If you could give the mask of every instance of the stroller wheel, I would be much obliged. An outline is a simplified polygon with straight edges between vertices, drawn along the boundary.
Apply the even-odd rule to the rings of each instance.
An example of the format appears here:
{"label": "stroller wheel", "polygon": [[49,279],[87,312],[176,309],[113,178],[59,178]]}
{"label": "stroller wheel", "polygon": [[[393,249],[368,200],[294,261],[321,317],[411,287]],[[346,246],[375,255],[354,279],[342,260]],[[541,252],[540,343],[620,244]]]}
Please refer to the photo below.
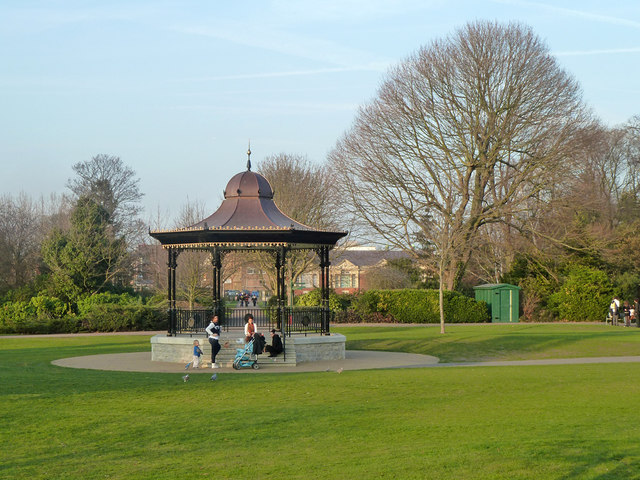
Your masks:
{"label": "stroller wheel", "polygon": [[239,370],[240,368],[238,363],[236,362],[234,362],[232,366],[235,370]]}
{"label": "stroller wheel", "polygon": [[260,368],[258,363],[256,362],[255,361],[252,365],[252,368],[256,370]]}

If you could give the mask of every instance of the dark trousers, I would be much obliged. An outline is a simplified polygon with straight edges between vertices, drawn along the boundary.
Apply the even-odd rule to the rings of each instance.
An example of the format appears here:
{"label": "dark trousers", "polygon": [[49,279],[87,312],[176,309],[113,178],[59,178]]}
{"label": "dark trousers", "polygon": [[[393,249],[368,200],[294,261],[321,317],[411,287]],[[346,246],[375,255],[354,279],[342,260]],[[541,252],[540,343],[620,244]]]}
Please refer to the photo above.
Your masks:
{"label": "dark trousers", "polygon": [[282,349],[276,349],[272,346],[270,345],[266,345],[265,348],[265,352],[269,353],[269,356],[274,357],[281,353],[282,353]]}
{"label": "dark trousers", "polygon": [[210,337],[209,338],[208,340],[211,346],[211,363],[215,363],[216,356],[220,350],[222,348],[221,347],[218,340],[214,338]]}

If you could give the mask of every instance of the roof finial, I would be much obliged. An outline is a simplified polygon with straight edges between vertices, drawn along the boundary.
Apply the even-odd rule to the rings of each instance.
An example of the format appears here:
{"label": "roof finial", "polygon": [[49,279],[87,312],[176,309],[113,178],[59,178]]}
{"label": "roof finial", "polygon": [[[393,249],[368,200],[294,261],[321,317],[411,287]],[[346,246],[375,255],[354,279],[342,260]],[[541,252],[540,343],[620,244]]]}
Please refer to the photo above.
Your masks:
{"label": "roof finial", "polygon": [[247,166],[247,170],[250,171],[251,169],[251,164],[250,157],[251,153],[250,146],[250,141],[249,139],[248,147],[247,156],[248,154]]}

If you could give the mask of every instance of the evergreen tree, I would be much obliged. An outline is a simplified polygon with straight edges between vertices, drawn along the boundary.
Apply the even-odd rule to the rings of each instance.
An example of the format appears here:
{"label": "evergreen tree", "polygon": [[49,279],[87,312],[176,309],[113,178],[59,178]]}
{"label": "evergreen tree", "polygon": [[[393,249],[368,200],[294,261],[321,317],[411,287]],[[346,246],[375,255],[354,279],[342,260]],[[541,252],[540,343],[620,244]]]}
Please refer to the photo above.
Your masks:
{"label": "evergreen tree", "polygon": [[42,256],[51,273],[52,283],[51,287],[55,294],[69,302],[74,301],[82,294],[93,294],[104,290],[114,283],[120,270],[120,265],[126,254],[125,241],[121,238],[116,238],[109,214],[105,209],[89,197],[80,197],[77,202],[71,216],[71,225],[68,231],[54,229],[42,245]]}

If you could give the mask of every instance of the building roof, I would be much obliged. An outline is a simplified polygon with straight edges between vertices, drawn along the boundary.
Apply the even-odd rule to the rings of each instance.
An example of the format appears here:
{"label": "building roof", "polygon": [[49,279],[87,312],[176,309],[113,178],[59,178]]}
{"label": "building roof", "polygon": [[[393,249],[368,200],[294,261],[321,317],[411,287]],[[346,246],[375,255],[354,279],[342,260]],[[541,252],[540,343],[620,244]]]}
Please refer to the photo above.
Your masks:
{"label": "building roof", "polygon": [[406,252],[395,250],[366,250],[347,249],[334,253],[332,251],[332,264],[337,265],[344,261],[347,261],[356,266],[361,267],[368,267],[376,265],[385,260],[387,261],[399,259],[410,258],[410,257]]}
{"label": "building roof", "polygon": [[273,200],[273,191],[267,179],[261,175],[251,171],[250,159],[247,163],[247,171],[236,174],[228,183],[224,193],[224,201],[214,213],[193,225],[181,229],[149,232],[151,236],[157,239],[164,245],[185,248],[198,248],[215,246],[234,247],[272,247],[276,245],[284,245],[294,248],[312,248],[317,245],[333,245],[348,233],[317,230],[294,220],[282,213]]}
{"label": "building roof", "polygon": [[314,229],[292,219],[279,210],[273,199],[273,191],[267,179],[259,174],[249,170],[237,174],[229,181],[224,192],[224,200],[216,212],[190,227],[195,228],[209,227],[220,228],[257,228],[310,230]]}

